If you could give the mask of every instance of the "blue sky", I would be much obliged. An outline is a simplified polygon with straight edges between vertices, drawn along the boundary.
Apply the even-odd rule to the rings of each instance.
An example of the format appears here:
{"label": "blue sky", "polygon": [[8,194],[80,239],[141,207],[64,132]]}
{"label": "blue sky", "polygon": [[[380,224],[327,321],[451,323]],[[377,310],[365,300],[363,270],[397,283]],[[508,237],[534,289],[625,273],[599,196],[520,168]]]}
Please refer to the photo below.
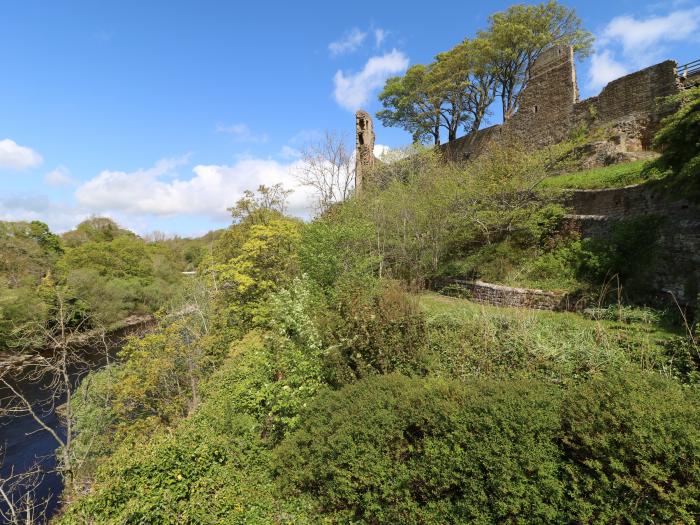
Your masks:
{"label": "blue sky", "polygon": [[[501,1],[420,3],[355,1],[351,3],[317,2],[110,1],[5,1],[0,4],[0,170],[0,220],[42,219],[57,231],[65,231],[92,214],[107,215],[141,234],[156,230],[192,236],[229,223],[226,207],[232,205],[245,189],[278,182],[295,188],[294,170],[298,168],[297,151],[327,129],[345,133],[353,141],[354,109],[360,106],[374,114],[378,108],[376,96],[386,77],[402,72],[409,64],[425,62],[486,25],[488,15],[514,3]],[[593,95],[609,80],[668,58],[683,63],[700,57],[700,1],[594,1],[567,1],[597,38],[596,55],[577,66],[582,98]],[[395,148],[411,141],[407,133],[377,125],[377,143]],[[308,217],[308,195],[298,187],[291,199],[291,212]]]}

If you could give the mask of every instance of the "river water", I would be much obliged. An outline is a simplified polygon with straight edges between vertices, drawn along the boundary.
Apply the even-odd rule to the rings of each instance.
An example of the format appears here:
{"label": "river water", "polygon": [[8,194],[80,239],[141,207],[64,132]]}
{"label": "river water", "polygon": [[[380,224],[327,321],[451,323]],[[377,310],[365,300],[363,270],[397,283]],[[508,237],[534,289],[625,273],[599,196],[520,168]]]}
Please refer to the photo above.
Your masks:
{"label": "river water", "polygon": [[[38,462],[45,473],[35,493],[35,498],[39,500],[49,498],[47,510],[51,515],[57,509],[63,485],[61,477],[53,471],[55,464],[55,452],[57,444],[54,438],[46,431],[29,415],[0,417],[0,442],[5,449],[4,463],[0,472],[3,478],[7,477],[12,469],[15,474],[29,471]],[[35,405],[46,400],[46,393],[39,385],[30,383],[19,384],[23,395]],[[46,414],[42,414],[42,420],[63,438],[65,434],[55,410]]]}
{"label": "river water", "polygon": [[[62,477],[53,471],[56,464],[55,452],[57,448],[56,440],[28,414],[10,416],[0,416],[0,446],[5,449],[4,463],[0,469],[0,474],[4,479],[13,470],[15,474],[26,472],[36,464],[40,464],[44,473],[43,477],[35,492],[35,500],[48,499],[47,512],[49,518],[60,508],[60,498],[63,487]],[[110,357],[114,358],[129,336],[142,334],[153,326],[153,320],[150,318],[145,321],[111,334],[108,341]],[[19,381],[15,386],[33,405],[38,406],[50,399],[44,385],[26,381]],[[97,370],[105,366],[107,362],[104,346],[97,350],[89,347],[82,350],[90,370]],[[54,410],[46,412],[40,411],[42,421],[64,438],[65,432],[60,419]],[[71,379],[76,387],[87,371],[83,368],[80,372],[74,371]],[[0,388],[0,399],[4,399],[8,392]],[[66,400],[60,399],[55,401],[55,406],[59,406]]]}

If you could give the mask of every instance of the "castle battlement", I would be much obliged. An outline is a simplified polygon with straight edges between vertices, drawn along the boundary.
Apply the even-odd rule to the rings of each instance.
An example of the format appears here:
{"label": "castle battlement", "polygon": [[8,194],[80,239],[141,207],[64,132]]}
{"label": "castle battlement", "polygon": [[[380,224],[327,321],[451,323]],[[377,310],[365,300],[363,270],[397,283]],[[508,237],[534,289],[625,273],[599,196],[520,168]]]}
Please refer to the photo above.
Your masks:
{"label": "castle battlement", "polygon": [[[668,60],[622,77],[607,84],[599,95],[580,101],[573,48],[569,46],[553,46],[542,53],[532,66],[528,83],[521,93],[517,112],[502,124],[485,128],[440,146],[447,157],[454,161],[465,160],[478,153],[485,145],[494,140],[518,141],[527,147],[539,148],[565,141],[577,130],[606,126],[619,135],[620,148],[624,151],[650,150],[653,137],[665,115],[659,108],[657,99],[678,93],[682,85],[679,78],[675,61]],[[371,117],[364,111],[357,113],[358,138],[357,151],[358,166],[358,188],[361,187],[362,165],[373,162],[374,158],[359,141],[360,119],[364,127],[371,130],[372,144],[374,139]]]}

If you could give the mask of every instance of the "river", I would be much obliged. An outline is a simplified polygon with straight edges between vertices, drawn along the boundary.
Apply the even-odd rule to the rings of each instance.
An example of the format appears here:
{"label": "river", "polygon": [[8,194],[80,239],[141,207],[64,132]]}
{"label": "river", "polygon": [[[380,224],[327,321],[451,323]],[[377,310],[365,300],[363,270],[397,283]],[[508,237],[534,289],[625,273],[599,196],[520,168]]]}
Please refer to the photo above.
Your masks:
{"label": "river", "polygon": [[[39,462],[44,473],[34,496],[38,500],[48,499],[47,508],[48,517],[53,516],[60,506],[60,496],[63,489],[63,481],[57,473],[53,472],[56,462],[55,453],[57,446],[56,440],[28,414],[9,416],[0,416],[0,444],[5,450],[4,462],[0,470],[0,474],[4,479],[13,470],[15,474],[26,472]],[[124,327],[110,335],[109,340],[110,355],[114,357],[126,340],[127,336],[143,333],[153,325],[153,320],[150,316],[147,320]],[[47,392],[42,385],[28,381],[21,381],[15,385],[32,404],[38,405],[47,400]],[[89,363],[90,370],[96,370],[104,367],[107,361],[103,347],[98,350],[89,347],[82,350]],[[41,414],[42,421],[64,438],[65,430],[56,412],[52,411]],[[76,387],[86,372],[79,373],[72,373],[72,379]],[[0,388],[0,399],[4,399],[9,392]],[[10,366],[7,360],[3,363],[0,355],[0,367]],[[55,406],[60,406],[65,400],[60,398]]]}

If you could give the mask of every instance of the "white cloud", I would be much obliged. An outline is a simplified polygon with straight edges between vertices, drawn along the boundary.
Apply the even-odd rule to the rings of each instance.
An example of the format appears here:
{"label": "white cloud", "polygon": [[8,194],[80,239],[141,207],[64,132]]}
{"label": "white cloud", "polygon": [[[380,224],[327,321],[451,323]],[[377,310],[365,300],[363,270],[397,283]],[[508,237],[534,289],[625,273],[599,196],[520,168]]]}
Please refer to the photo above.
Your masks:
{"label": "white cloud", "polygon": [[44,182],[49,185],[54,187],[69,186],[75,183],[75,182],[71,176],[69,170],[64,166],[60,166],[55,169],[47,173],[44,178]]}
{"label": "white cloud", "polygon": [[605,49],[592,56],[591,64],[589,72],[589,85],[591,89],[600,88],[604,86],[611,81],[624,75],[628,72],[625,66],[614,59],[610,50]]}
{"label": "white cloud", "polygon": [[405,71],[409,63],[408,58],[401,52],[395,49],[381,56],[375,56],[370,58],[360,72],[346,74],[339,70],[334,77],[334,97],[338,104],[348,110],[355,111],[368,101],[373,92],[382,86],[388,77]]}
{"label": "white cloud", "polygon": [[205,216],[217,220],[223,220],[229,215],[226,209],[234,204],[243,194],[246,189],[256,189],[260,184],[270,185],[281,183],[288,189],[294,190],[289,202],[289,212],[299,216],[310,216],[311,196],[305,188],[301,188],[291,174],[299,161],[286,164],[272,160],[254,159],[237,160],[233,165],[198,165],[193,168],[194,175],[187,178],[181,177],[172,170],[183,163],[179,160],[163,159],[151,168],[134,172],[104,171],[77,189],[76,196],[79,204],[93,213],[123,213],[131,216],[146,215],[164,216],[185,215]]}
{"label": "white cloud", "polygon": [[86,212],[64,202],[56,202],[51,200],[45,195],[31,194],[33,195],[19,195],[0,198],[0,221],[28,221],[37,220],[47,223],[53,231],[62,232],[70,229],[90,215]]}
{"label": "white cloud", "polygon": [[366,33],[357,28],[353,28],[340,39],[329,44],[328,48],[332,56],[336,56],[356,51],[363,43],[367,35]]}
{"label": "white cloud", "polygon": [[216,126],[216,131],[220,133],[224,133],[232,135],[236,141],[241,142],[264,143],[268,141],[268,137],[266,133],[258,134],[253,133],[247,125],[243,123],[238,123],[230,125],[224,125],[220,124]]}
{"label": "white cloud", "polygon": [[665,58],[669,44],[681,42],[689,43],[698,41],[698,30],[700,30],[700,6],[687,9],[679,9],[664,15],[657,15],[644,18],[636,18],[632,16],[621,16],[612,19],[598,36],[596,54],[592,60],[588,84],[591,89],[600,88],[610,81],[628,72],[652,65]]}
{"label": "white cloud", "polygon": [[373,151],[374,156],[378,158],[380,158],[391,151],[391,148],[388,146],[380,144],[375,144]]}
{"label": "white cloud", "polygon": [[601,35],[600,44],[604,46],[612,42],[620,44],[625,57],[633,59],[638,63],[659,58],[663,50],[663,45],[669,42],[680,42],[692,37],[700,26],[700,7],[690,9],[674,11],[664,16],[655,16],[644,19],[638,19],[628,16],[617,17],[610,21]]}
{"label": "white cloud", "polygon": [[22,170],[40,165],[43,161],[42,156],[30,148],[19,145],[11,139],[0,140],[0,168],[7,168],[15,170]]}
{"label": "white cloud", "polygon": [[280,153],[280,157],[287,159],[296,159],[302,156],[299,150],[292,147],[288,145],[284,145],[281,149]]}
{"label": "white cloud", "polygon": [[376,28],[375,30],[374,28],[374,33],[375,43],[376,47],[380,47],[386,38],[388,36],[389,32],[381,28]]}

